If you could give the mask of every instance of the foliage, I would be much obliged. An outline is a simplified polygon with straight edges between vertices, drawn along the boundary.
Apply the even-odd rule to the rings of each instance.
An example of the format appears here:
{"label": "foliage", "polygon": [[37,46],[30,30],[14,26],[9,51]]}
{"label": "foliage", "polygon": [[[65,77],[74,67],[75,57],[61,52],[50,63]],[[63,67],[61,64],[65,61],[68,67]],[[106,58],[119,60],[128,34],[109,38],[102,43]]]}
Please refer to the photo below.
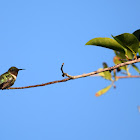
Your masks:
{"label": "foliage", "polygon": [[[113,39],[111,38],[101,38],[103,37],[94,38],[88,41],[86,44],[87,45],[99,46],[102,47],[114,50],[115,55],[113,59],[114,64],[116,65],[133,59],[137,59],[137,57],[140,57],[136,55],[140,55],[140,30],[138,30],[131,34],[129,33],[125,33],[115,36],[112,35]],[[118,80],[117,75],[118,72],[125,71],[121,73],[129,76],[131,75],[129,71],[130,67],[126,66],[123,66],[112,72],[111,71],[107,71],[99,73],[100,76],[107,80],[111,81],[111,84],[108,86],[102,89],[95,94],[95,96],[99,96],[107,92],[114,84],[114,82]],[[138,74],[140,74],[140,70],[139,69],[136,65],[132,64],[132,68],[138,72]],[[103,68],[107,68],[108,67],[106,63],[104,61],[103,66]],[[102,69],[101,67],[100,69]]]}

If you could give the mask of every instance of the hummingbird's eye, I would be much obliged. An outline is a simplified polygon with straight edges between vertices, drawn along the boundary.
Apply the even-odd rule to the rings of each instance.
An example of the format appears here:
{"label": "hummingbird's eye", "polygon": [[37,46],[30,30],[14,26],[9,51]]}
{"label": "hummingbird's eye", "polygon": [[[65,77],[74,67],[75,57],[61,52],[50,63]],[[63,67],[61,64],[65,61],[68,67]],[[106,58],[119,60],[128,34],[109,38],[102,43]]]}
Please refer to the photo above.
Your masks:
{"label": "hummingbird's eye", "polygon": [[11,70],[12,71],[14,71],[13,67]]}

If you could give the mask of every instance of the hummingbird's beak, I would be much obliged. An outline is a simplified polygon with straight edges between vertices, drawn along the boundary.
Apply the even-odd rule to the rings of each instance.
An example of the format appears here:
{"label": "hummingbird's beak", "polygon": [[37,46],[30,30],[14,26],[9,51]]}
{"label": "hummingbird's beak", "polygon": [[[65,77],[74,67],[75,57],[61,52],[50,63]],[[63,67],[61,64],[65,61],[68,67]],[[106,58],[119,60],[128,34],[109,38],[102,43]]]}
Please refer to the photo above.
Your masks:
{"label": "hummingbird's beak", "polygon": [[17,69],[20,70],[26,70],[24,69]]}

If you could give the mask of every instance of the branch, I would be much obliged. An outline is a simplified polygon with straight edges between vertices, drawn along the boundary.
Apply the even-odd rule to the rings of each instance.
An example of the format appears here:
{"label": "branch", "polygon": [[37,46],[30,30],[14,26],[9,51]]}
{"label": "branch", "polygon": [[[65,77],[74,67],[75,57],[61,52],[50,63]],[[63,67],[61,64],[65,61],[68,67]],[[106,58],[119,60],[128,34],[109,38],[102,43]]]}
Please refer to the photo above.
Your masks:
{"label": "branch", "polygon": [[42,84],[35,85],[22,87],[11,87],[7,89],[20,89],[31,88],[35,87],[44,86],[48,85],[62,82],[66,82],[66,81],[70,80],[70,78],[66,78],[66,79],[54,81]]}
{"label": "branch", "polygon": [[[98,70],[90,73],[74,76],[72,76],[66,73],[65,74],[63,70],[64,62],[61,67],[62,74],[63,78],[65,76],[69,77],[68,78],[60,80],[50,82],[42,84],[35,85],[22,87],[11,87],[7,89],[22,89],[35,87],[44,86],[57,83],[69,81],[69,80],[81,78],[86,77],[97,74],[101,72],[110,71],[123,66],[135,63],[140,62],[140,58],[139,58],[135,60],[133,60],[126,62],[110,67],[100,70]],[[140,78],[140,76],[117,76],[116,78],[120,79],[125,78]]]}
{"label": "branch", "polygon": [[99,70],[89,73],[75,76],[72,76],[68,74],[63,72],[63,68],[64,62],[61,67],[62,70],[61,70],[64,76],[66,76],[70,78],[71,79],[76,79],[89,76],[97,74],[103,72],[107,71],[111,71],[120,67],[131,64],[135,63],[140,62],[140,58],[137,58],[139,59],[129,61],[127,62],[121,63],[117,65],[110,67]]}
{"label": "branch", "polygon": [[117,79],[130,78],[140,78],[140,75],[132,75],[128,76],[116,76],[116,80]]}

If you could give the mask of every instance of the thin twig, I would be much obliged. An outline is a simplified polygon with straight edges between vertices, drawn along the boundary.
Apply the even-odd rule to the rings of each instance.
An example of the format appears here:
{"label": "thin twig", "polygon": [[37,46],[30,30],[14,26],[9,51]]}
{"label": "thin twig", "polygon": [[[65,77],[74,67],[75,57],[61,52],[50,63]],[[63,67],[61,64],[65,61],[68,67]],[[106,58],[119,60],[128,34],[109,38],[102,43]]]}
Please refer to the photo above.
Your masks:
{"label": "thin twig", "polygon": [[116,76],[116,80],[117,79],[130,78],[140,78],[140,75],[132,75],[128,76]]}
{"label": "thin twig", "polygon": [[66,76],[71,79],[74,79],[72,77],[74,76],[71,76],[66,73],[64,73],[63,69],[64,63],[62,63],[61,68],[63,78],[65,76]]}
{"label": "thin twig", "polygon": [[61,68],[62,73],[62,77],[66,76],[65,75],[64,71],[63,70],[64,63],[62,63]]}

